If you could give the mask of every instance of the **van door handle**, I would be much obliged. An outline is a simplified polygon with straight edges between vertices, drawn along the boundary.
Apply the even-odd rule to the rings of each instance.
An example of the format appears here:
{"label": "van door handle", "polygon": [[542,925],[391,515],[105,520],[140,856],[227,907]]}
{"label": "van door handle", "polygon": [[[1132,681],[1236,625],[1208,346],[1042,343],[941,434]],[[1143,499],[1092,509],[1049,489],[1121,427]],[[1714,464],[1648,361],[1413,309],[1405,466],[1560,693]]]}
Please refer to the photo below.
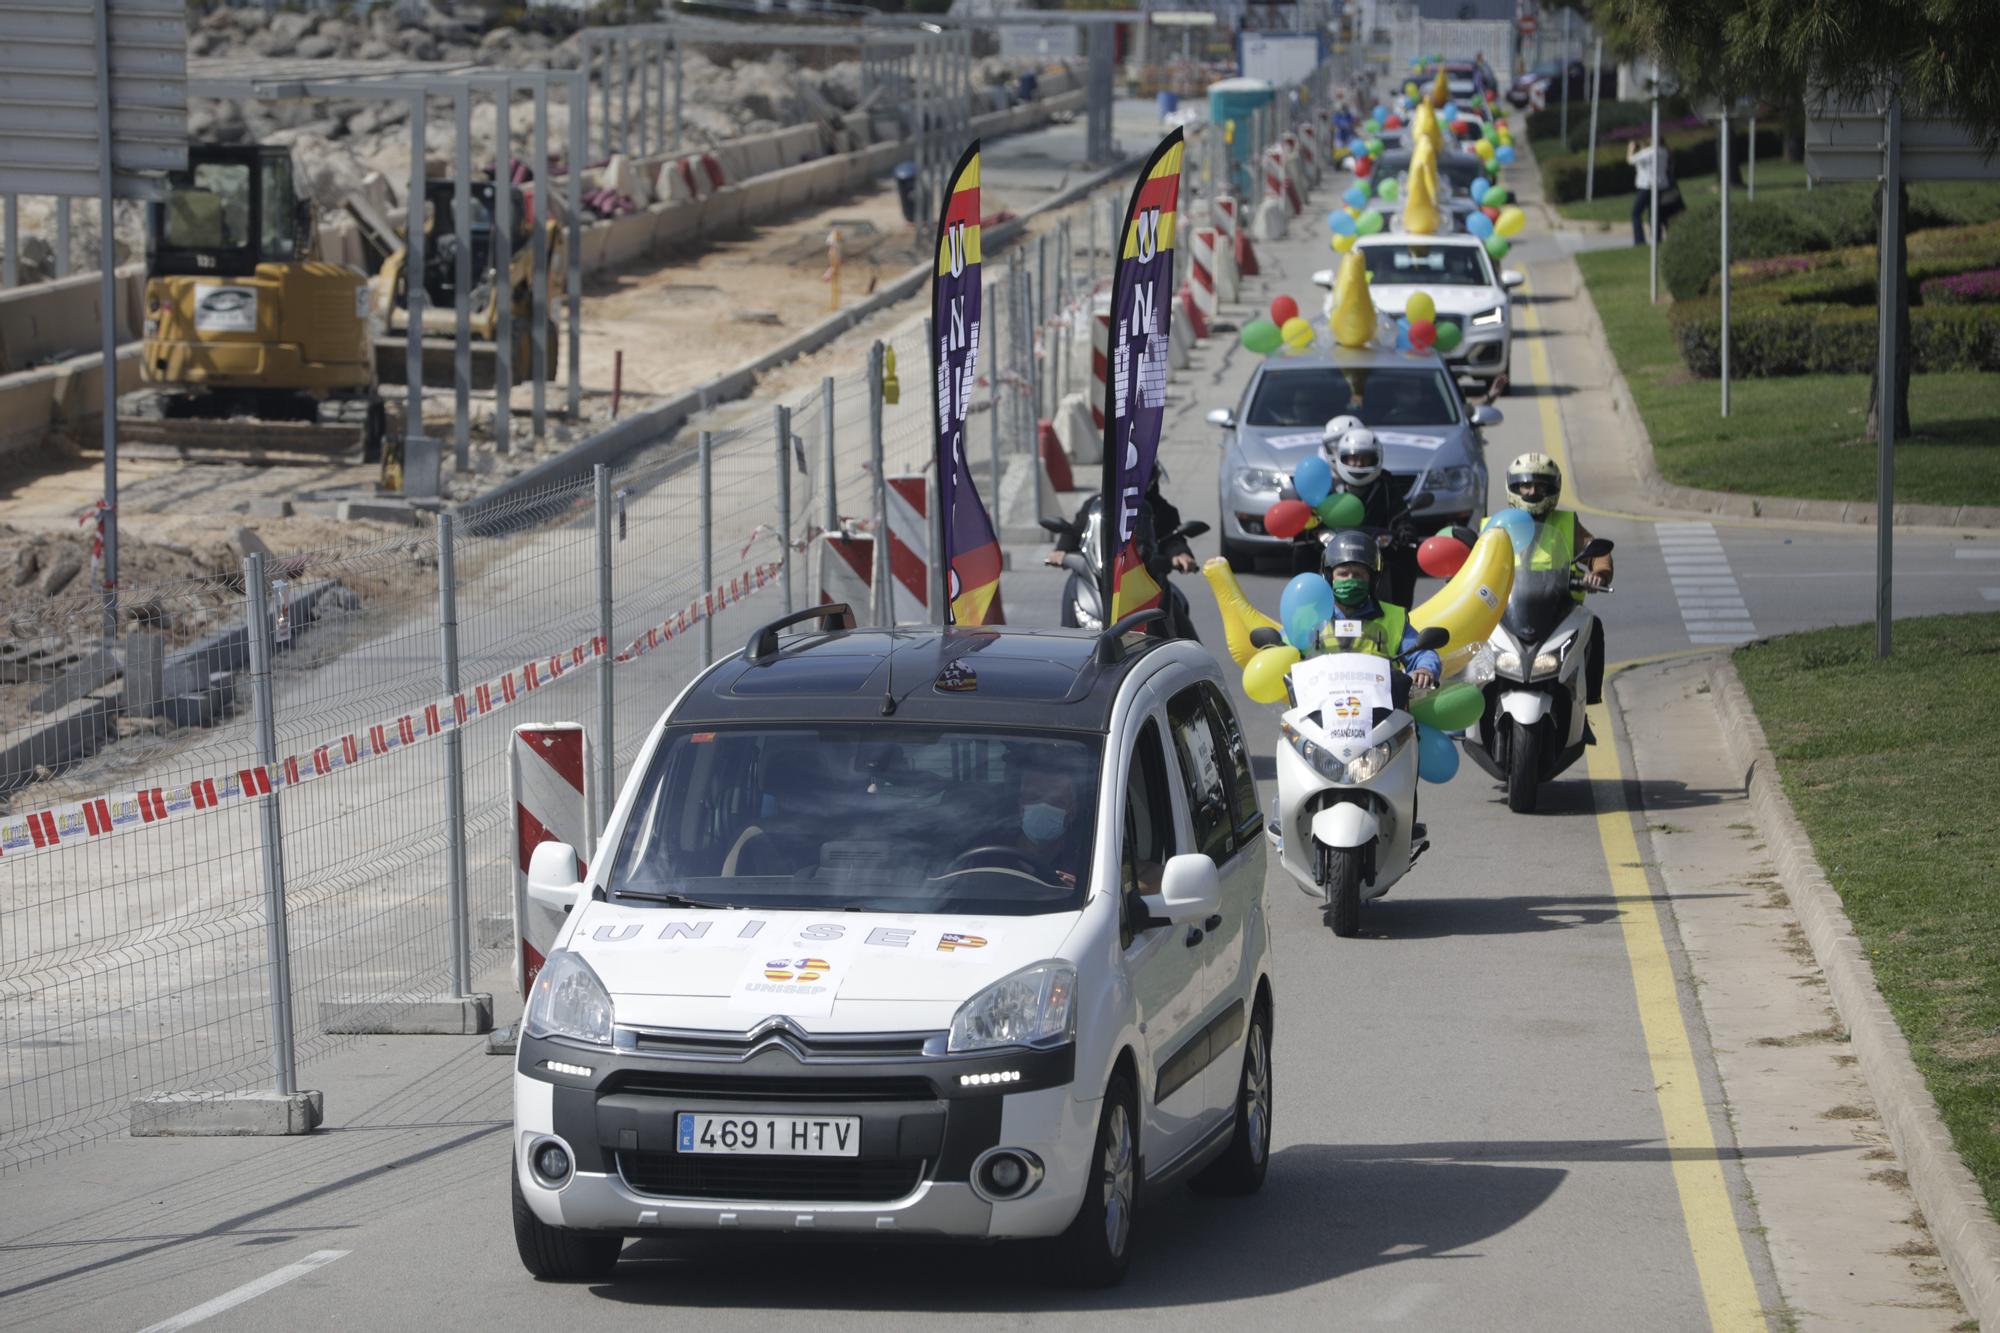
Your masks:
{"label": "van door handle", "polygon": [[1186,946],[1190,948],[1198,946],[1204,938],[1204,933],[1201,927],[1190,926],[1185,942]]}
{"label": "van door handle", "polygon": [[1205,920],[1204,925],[1205,930],[1212,932],[1218,930],[1223,921],[1223,916],[1218,913],[1210,916]]}

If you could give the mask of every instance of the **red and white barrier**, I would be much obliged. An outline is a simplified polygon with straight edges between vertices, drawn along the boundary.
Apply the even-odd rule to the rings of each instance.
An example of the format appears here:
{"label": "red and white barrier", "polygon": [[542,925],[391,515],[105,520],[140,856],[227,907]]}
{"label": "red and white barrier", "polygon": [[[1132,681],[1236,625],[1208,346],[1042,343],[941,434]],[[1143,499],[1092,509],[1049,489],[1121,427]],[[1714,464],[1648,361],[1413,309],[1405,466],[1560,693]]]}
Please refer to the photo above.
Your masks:
{"label": "red and white barrier", "polygon": [[1274,145],[1264,150],[1262,161],[1263,165],[1264,197],[1268,199],[1285,199],[1285,176],[1282,147]]}
{"label": "red and white barrier", "polygon": [[512,803],[511,842],[514,850],[515,892],[514,896],[515,976],[519,992],[525,999],[563,924],[563,913],[534,901],[528,894],[528,872],[535,849],[544,842],[567,843],[577,851],[577,879],[587,876],[594,839],[590,804],[589,747],[583,727],[577,723],[522,724],[514,727],[509,756]]}
{"label": "red and white barrier", "polygon": [[1307,187],[1304,181],[1298,137],[1292,133],[1286,133],[1281,140],[1281,163],[1285,198],[1294,215],[1300,215],[1303,211],[1303,200]]}
{"label": "red and white barrier", "polygon": [[1092,314],[1092,350],[1090,404],[1095,427],[1101,434],[1105,425],[1108,399],[1109,359],[1111,316],[1108,309],[1094,310]]}
{"label": "red and white barrier", "polygon": [[[889,565],[892,581],[888,623],[923,623],[927,618],[930,587],[927,479],[922,476],[895,476],[887,479]],[[819,604],[844,603],[863,610],[872,606],[876,563],[875,534],[862,532],[826,533],[817,539]]]}
{"label": "red and white barrier", "polygon": [[1229,194],[1217,198],[1217,206],[1231,236],[1231,253],[1236,275],[1240,277],[1257,276],[1260,270],[1248,232],[1242,225],[1242,209],[1238,200]]}
{"label": "red and white barrier", "polygon": [[[325,740],[274,763],[194,778],[179,784],[105,794],[17,815],[0,815],[0,858],[32,855],[256,799],[282,789],[310,782],[423,742],[520,701],[610,650],[601,636],[588,641],[524,663],[496,677],[416,709]],[[706,593],[632,642],[612,659],[621,665],[673,639],[731,604],[746,599],[774,579],[783,565],[773,561],[747,570]]]}
{"label": "red and white barrier", "polygon": [[1196,227],[1190,233],[1190,258],[1187,288],[1200,319],[1197,336],[1206,337],[1206,325],[1217,317],[1219,305],[1216,274],[1216,228]]}
{"label": "red and white barrier", "polygon": [[1299,133],[1302,164],[1309,183],[1317,186],[1321,177],[1321,161],[1319,129],[1315,123],[1309,121],[1301,126]]}

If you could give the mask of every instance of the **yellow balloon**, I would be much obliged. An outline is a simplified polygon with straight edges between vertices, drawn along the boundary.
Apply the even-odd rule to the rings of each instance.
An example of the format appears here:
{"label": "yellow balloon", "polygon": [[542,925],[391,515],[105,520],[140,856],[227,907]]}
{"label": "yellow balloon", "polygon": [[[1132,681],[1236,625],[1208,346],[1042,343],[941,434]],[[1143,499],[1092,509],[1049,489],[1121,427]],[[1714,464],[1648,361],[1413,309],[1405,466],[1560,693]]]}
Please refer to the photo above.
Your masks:
{"label": "yellow balloon", "polygon": [[1412,295],[1407,302],[1405,312],[1406,317],[1413,322],[1434,320],[1436,312],[1434,299],[1427,293],[1421,291]]}
{"label": "yellow balloon", "polygon": [[1504,237],[1511,237],[1517,234],[1525,227],[1526,221],[1525,215],[1519,207],[1510,204],[1501,208],[1497,217],[1494,221],[1494,229],[1497,234]]}
{"label": "yellow balloon", "polygon": [[1496,150],[1492,144],[1482,139],[1473,142],[1473,150],[1483,161],[1490,161],[1493,157]]}
{"label": "yellow balloon", "polygon": [[1346,235],[1336,234],[1331,237],[1332,248],[1337,252],[1344,254],[1353,249],[1358,237],[1353,235]]}
{"label": "yellow balloon", "polygon": [[1301,660],[1300,651],[1287,645],[1269,647],[1259,650],[1243,670],[1243,683],[1245,694],[1253,701],[1266,704],[1280,703],[1286,699],[1285,679],[1290,668]]}
{"label": "yellow balloon", "polygon": [[1312,327],[1308,321],[1302,317],[1296,316],[1287,320],[1280,330],[1283,341],[1289,346],[1296,348],[1302,348],[1310,345],[1314,336]]}
{"label": "yellow balloon", "polygon": [[1406,95],[1415,96],[1418,90],[1417,84],[1413,81],[1407,81],[1404,86],[1404,91]]}
{"label": "yellow balloon", "polygon": [[1281,631],[1283,627],[1253,606],[1242,591],[1227,560],[1217,555],[1205,561],[1202,571],[1216,599],[1224,626],[1225,640],[1233,660],[1240,666],[1247,666],[1258,650],[1249,643],[1250,631],[1266,628]]}

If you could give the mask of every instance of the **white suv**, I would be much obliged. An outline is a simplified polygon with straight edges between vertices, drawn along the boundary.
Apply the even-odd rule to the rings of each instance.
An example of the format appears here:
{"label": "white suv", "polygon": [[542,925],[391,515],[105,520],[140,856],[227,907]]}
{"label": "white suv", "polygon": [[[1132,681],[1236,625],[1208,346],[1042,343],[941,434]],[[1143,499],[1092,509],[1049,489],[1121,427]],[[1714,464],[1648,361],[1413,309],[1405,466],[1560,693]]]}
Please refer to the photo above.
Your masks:
{"label": "white suv", "polygon": [[[628,1236],[657,1231],[799,1231],[988,1238],[1052,1237],[1051,1265],[1080,1284],[1115,1283],[1128,1265],[1134,1216],[1148,1191],[1183,1181],[1226,1194],[1257,1190],[1268,1165],[1273,1011],[1262,829],[1248,755],[1216,662],[1195,643],[1110,634],[982,629],[853,630],[845,607],[821,607],[774,623],[695,681],[658,723],[621,794],[585,883],[570,847],[545,842],[531,859],[530,896],[569,915],[530,992],[515,1074],[514,1221],[521,1260],[538,1278],[604,1277]],[[781,641],[779,633],[814,618],[823,625]]]}
{"label": "white suv", "polygon": [[[1370,275],[1369,296],[1379,312],[1400,317],[1410,297],[1421,290],[1433,297],[1437,318],[1459,324],[1463,341],[1440,357],[1455,375],[1490,382],[1503,373],[1511,375],[1511,292],[1525,280],[1517,270],[1498,269],[1479,238],[1468,234],[1419,235],[1400,232],[1384,232],[1359,239],[1354,250],[1362,255]],[[1331,289],[1337,273],[1330,269],[1313,274],[1314,283]],[[1330,319],[1334,297],[1329,290],[1325,309]]]}

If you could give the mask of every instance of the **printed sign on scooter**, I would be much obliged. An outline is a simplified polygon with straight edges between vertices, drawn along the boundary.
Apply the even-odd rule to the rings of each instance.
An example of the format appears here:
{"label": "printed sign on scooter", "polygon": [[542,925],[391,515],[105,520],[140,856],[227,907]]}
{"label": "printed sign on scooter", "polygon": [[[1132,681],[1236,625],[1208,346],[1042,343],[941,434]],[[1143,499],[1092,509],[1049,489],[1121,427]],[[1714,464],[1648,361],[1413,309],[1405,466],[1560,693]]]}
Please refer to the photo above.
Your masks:
{"label": "printed sign on scooter", "polygon": [[1317,725],[1330,741],[1351,743],[1342,746],[1343,757],[1350,757],[1352,743],[1364,740],[1374,726],[1375,710],[1391,708],[1392,700],[1387,662],[1366,654],[1337,654],[1302,661],[1291,668],[1290,676],[1299,708],[1317,716]]}

